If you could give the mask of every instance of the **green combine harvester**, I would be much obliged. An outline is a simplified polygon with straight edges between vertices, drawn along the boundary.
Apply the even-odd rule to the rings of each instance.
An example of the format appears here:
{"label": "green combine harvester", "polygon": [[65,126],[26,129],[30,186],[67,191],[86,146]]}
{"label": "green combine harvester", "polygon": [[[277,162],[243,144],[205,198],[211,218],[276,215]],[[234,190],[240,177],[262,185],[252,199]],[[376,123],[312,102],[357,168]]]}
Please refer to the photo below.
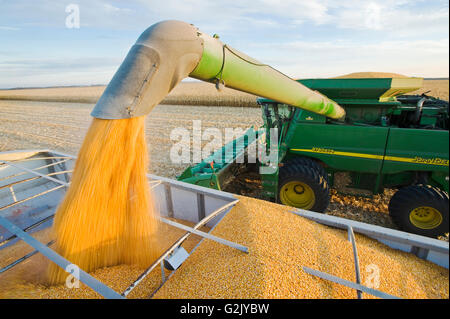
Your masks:
{"label": "green combine harvester", "polygon": [[[270,99],[259,98],[264,124],[257,132],[251,128],[241,137],[226,145],[198,164],[188,168],[179,176],[179,180],[206,187],[220,189],[237,171],[236,167],[246,165],[247,160],[242,164],[236,163],[254,143],[263,143],[268,154],[275,140],[278,153],[278,164],[268,173],[261,170],[273,164],[259,160],[263,197],[287,205],[318,212],[324,212],[329,203],[330,187],[336,187],[340,192],[362,195],[382,193],[385,187],[398,189],[390,201],[389,212],[395,222],[402,230],[426,236],[435,237],[449,232],[449,133],[448,129],[449,109],[448,102],[424,95],[404,95],[422,87],[423,78],[362,78],[358,79],[306,79],[297,81],[310,89],[319,92],[343,107],[346,112],[345,120],[335,119]],[[277,131],[276,139],[270,135]]]}

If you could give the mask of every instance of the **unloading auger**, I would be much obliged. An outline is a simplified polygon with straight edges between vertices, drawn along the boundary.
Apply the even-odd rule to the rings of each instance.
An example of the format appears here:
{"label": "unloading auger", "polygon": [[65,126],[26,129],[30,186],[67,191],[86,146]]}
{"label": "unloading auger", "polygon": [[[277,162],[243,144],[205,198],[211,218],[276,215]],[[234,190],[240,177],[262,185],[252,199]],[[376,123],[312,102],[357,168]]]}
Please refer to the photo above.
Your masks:
{"label": "unloading auger", "polygon": [[198,79],[216,84],[217,88],[224,86],[271,99],[335,119],[341,119],[345,117],[345,111],[337,103],[318,93],[311,90],[271,67],[261,63],[221,42],[217,36],[210,36],[203,33],[192,25],[181,21],[170,20],[156,23],[143,32],[131,49],[95,106],[91,116],[103,119],[120,119],[136,117],[146,115],[169,94],[172,89],[183,79],[189,76]]}

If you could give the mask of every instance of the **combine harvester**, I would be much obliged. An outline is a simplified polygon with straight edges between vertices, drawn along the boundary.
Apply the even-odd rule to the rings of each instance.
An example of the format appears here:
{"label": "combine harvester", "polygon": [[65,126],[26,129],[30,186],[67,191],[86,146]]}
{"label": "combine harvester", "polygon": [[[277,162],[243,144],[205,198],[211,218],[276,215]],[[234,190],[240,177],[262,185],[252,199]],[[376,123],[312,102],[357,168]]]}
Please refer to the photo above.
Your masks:
{"label": "combine harvester", "polygon": [[[329,204],[330,187],[337,186],[339,180],[346,179],[346,185],[338,190],[344,193],[362,195],[383,193],[385,188],[398,188],[389,205],[390,215],[399,228],[408,232],[436,238],[449,232],[449,102],[424,95],[403,95],[421,88],[423,79],[419,78],[362,78],[358,79],[305,79],[298,82],[331,98],[346,110],[346,120],[332,118],[325,114],[319,114],[266,98],[259,98],[264,126],[256,132],[252,127],[242,136],[226,145],[199,164],[189,167],[179,176],[177,180],[221,190],[249,161],[242,158],[249,147],[257,148],[253,144],[265,139],[265,148],[268,154],[273,146],[278,152],[275,163],[259,161],[264,199],[295,207],[323,213]],[[272,172],[264,172],[272,164]],[[251,68],[261,68],[252,64]],[[272,88],[278,91],[278,85]]]}
{"label": "combine harvester", "polygon": [[[307,146],[296,146],[297,150],[292,149],[292,143],[304,142],[304,136],[313,136],[312,130],[324,142],[330,140],[334,128],[346,130],[340,145],[358,147],[354,141],[360,137],[368,146],[374,141],[380,145],[376,150],[384,149],[389,130],[393,130],[387,123],[378,125],[356,124],[362,118],[368,119],[359,103],[348,113],[352,126],[344,121],[345,111],[337,103],[305,87],[322,88],[326,81],[312,81],[301,84],[225,45],[215,37],[209,37],[188,24],[176,21],[166,21],[155,25],[146,30],[132,48],[95,107],[92,115],[97,118],[119,119],[145,115],[167,95],[170,90],[187,75],[255,94],[271,100],[261,100],[265,116],[266,127],[280,127],[280,157],[287,163],[295,163],[296,170],[285,165],[263,179],[269,193],[277,190],[280,176],[287,195],[307,186],[304,180],[296,180],[300,173],[319,179],[324,191],[328,191],[328,183],[333,180],[326,175],[334,170],[306,157],[296,158],[295,154],[309,154],[315,147],[313,141]],[[243,258],[257,253],[247,247],[265,239],[263,235],[251,241],[236,243],[212,234],[239,202],[236,195],[200,186],[218,187],[223,172],[230,172],[228,163],[215,162],[211,167],[208,159],[198,167],[190,169],[189,183],[148,175],[162,222],[187,232],[180,237],[151,265],[122,291],[118,292],[81,270],[73,275],[102,296],[110,298],[125,298],[161,265],[161,282],[154,291],[147,291],[147,297],[153,296],[170,281],[166,276],[166,271],[172,271],[169,278],[176,277],[177,269],[199,249],[210,241],[238,250],[240,255],[235,254],[221,262],[242,261],[244,270],[257,265],[244,263],[254,260]],[[71,263],[51,249],[53,241],[41,242],[31,235],[50,226],[56,209],[69,184],[74,162],[73,156],[50,150],[33,150],[0,153],[0,255],[22,240],[34,249],[16,258],[1,260],[0,277],[12,271],[37,254],[41,254],[67,271]],[[448,242],[335,217],[303,209],[291,208],[287,213],[295,219],[302,218],[345,231],[353,249],[351,263],[354,267],[356,282],[298,264],[305,273],[353,289],[359,299],[363,293],[382,298],[395,298],[395,296],[362,284],[355,233],[372,238],[375,248],[377,241],[395,249],[408,253],[406,258],[416,261],[417,257],[448,269]],[[380,117],[392,124],[396,118],[400,127],[405,117],[401,108],[388,118],[388,109],[373,107],[373,114],[384,114]],[[209,240],[205,244],[203,240],[188,253],[181,245],[193,234]],[[431,125],[440,125],[442,108],[432,107],[428,118]],[[427,101],[421,101],[413,111],[421,116],[418,126],[428,111]],[[388,89],[373,90],[380,82],[370,82],[364,96],[380,95]],[[275,260],[276,247],[257,256]],[[408,178],[424,178],[429,175],[412,173],[399,179],[406,183]],[[242,143],[248,146],[262,138],[259,132],[254,141],[243,138]],[[437,172],[431,174],[429,181],[439,181],[441,175]],[[173,218],[194,223],[192,227],[175,222]],[[388,184],[384,178],[376,181],[377,188]],[[411,86],[408,79],[399,91],[404,92]],[[221,285],[218,274],[213,274],[216,282],[205,283]],[[243,154],[232,148],[233,159]],[[343,90],[348,94],[358,94],[358,90]],[[383,144],[379,140],[378,132],[385,135]],[[247,289],[256,289],[254,283],[249,282]],[[314,154],[331,156],[324,151],[318,151]],[[388,104],[400,106],[400,102],[393,100]],[[426,132],[443,133],[438,130],[420,130]],[[207,226],[210,231],[199,231],[202,226]],[[376,152],[367,146],[366,153]],[[430,187],[429,194],[438,192]],[[342,92],[331,87],[330,92]],[[375,133],[363,137],[366,131]],[[396,155],[383,153],[384,157]],[[238,285],[243,282],[237,277]],[[371,121],[377,122],[374,115]],[[283,284],[288,280],[282,277]]]}

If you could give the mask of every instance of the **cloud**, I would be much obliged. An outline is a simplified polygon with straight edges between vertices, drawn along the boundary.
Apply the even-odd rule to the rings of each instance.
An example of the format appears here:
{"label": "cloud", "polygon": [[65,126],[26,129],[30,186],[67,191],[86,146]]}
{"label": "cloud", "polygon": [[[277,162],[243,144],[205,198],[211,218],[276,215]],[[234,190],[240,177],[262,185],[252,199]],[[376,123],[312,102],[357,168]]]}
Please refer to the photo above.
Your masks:
{"label": "cloud", "polygon": [[357,30],[374,30],[385,33],[387,37],[415,37],[428,34],[429,36],[433,36],[437,33],[448,33],[448,23],[449,19],[448,4],[443,3],[439,5],[435,2],[423,3],[420,1],[378,1],[380,0],[363,1],[341,0],[338,6],[329,6],[335,11],[330,22],[334,24],[339,28]]}
{"label": "cloud", "polygon": [[259,49],[266,51],[267,62],[273,65],[294,78],[317,77],[327,77],[340,75],[353,72],[369,71],[378,72],[390,72],[399,73],[411,76],[436,77],[448,77],[449,62],[448,57],[449,38],[438,40],[394,41],[384,41],[377,43],[360,43],[349,41],[324,42],[295,41],[287,43],[278,43],[271,46],[259,46]]}
{"label": "cloud", "polygon": [[87,58],[75,58],[69,59],[65,58],[43,59],[28,59],[12,60],[0,61],[0,68],[21,68],[29,70],[63,70],[85,68],[92,68],[100,66],[105,67],[118,66],[122,60],[118,58],[101,57],[93,58],[89,57]]}
{"label": "cloud", "polygon": [[[80,8],[81,25],[99,28],[109,28],[117,30],[141,29],[157,21],[165,19],[180,19],[195,23],[201,26],[219,26],[219,29],[228,28],[245,23],[269,27],[287,23],[296,24],[308,23],[319,24],[325,23],[329,19],[326,6],[317,0],[249,0],[233,1],[227,0],[221,1],[199,0],[166,0],[162,3],[148,0],[131,0],[126,2],[101,0],[94,1],[88,0],[79,0],[75,2]],[[69,3],[47,0],[32,1],[20,0],[2,3],[2,14],[0,11],[0,20],[5,21],[20,21],[23,26],[56,26],[64,27],[64,20],[66,16],[65,7]]]}
{"label": "cloud", "polygon": [[240,30],[251,27],[270,28],[284,28],[288,25],[296,25],[306,23],[317,24],[321,24],[327,21],[327,8],[317,0],[248,0],[232,1],[228,0],[220,1],[198,0],[188,0],[184,1],[174,0],[165,0],[163,5],[158,6],[153,2],[145,0],[136,0],[145,9],[149,17],[164,19],[177,19],[189,21],[206,30],[216,30],[220,31],[233,30]]}
{"label": "cloud", "polygon": [[20,30],[20,28],[5,26],[0,26],[0,30],[7,31],[16,31]]}
{"label": "cloud", "polygon": [[[323,77],[364,70],[395,72],[410,75],[437,76],[448,76],[448,25],[449,21],[448,2],[440,0],[427,1],[417,0],[367,0],[242,0],[238,1],[184,0],[165,0],[161,2],[154,0],[81,0],[64,2],[53,0],[29,1],[25,0],[5,1],[0,0],[0,33],[2,45],[0,55],[0,74],[8,74],[7,78],[0,76],[0,86],[5,83],[23,83],[24,79],[36,86],[42,81],[42,85],[58,84],[71,78],[79,84],[85,73],[84,82],[106,83],[123,58],[124,54],[142,31],[155,22],[167,19],[183,20],[194,24],[208,34],[218,33],[223,41],[257,59],[275,66],[285,73],[295,77]],[[69,33],[65,27],[65,6],[71,3],[79,4],[81,28]],[[30,43],[25,39],[39,39],[37,46],[27,47]]]}
{"label": "cloud", "polygon": [[[416,1],[392,0],[387,2],[383,0],[360,1],[356,0],[242,0],[238,1],[224,0],[220,1],[200,0],[165,0],[161,2],[145,0],[131,0],[126,2],[114,0],[79,0],[75,2],[80,6],[81,26],[117,30],[141,30],[157,21],[165,19],[181,19],[195,24],[203,29],[229,32],[243,30],[250,27],[264,29],[291,29],[300,27],[325,26],[339,29],[380,31],[390,37],[422,35],[427,33],[431,35],[437,32],[448,32],[448,3],[440,1]],[[46,26],[63,27],[66,16],[65,7],[68,3],[48,0],[29,1],[23,0],[2,2],[2,12],[0,12],[0,21],[11,21],[16,26]]]}

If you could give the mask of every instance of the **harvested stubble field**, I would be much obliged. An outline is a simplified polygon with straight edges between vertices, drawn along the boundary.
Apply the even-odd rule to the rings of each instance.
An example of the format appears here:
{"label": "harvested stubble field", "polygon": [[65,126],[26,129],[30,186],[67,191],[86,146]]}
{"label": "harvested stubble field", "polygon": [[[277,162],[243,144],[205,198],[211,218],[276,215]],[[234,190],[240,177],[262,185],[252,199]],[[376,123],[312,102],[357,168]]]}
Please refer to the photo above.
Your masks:
{"label": "harvested stubble field", "polygon": [[[48,148],[76,155],[78,151],[91,120],[89,114],[105,86],[93,86],[91,87],[77,87],[7,90],[0,90],[0,151],[23,149]],[[253,125],[258,128],[262,123],[260,109],[256,107],[255,96],[226,88],[219,93],[212,84],[200,82],[183,82],[173,90],[169,96],[158,106],[154,109],[146,121],[146,133],[151,164],[150,172],[158,175],[172,178],[181,173],[188,164],[175,164],[170,161],[170,149],[174,142],[170,138],[170,132],[177,127],[186,128],[192,133],[193,120],[201,120],[202,129],[219,128],[224,136],[224,128],[238,128],[245,129]],[[391,228],[396,228],[388,214],[388,202],[394,190],[386,190],[384,194],[378,195],[371,198],[337,194],[336,190],[332,190],[331,202],[326,214],[343,217]],[[250,173],[239,177],[233,187],[225,189],[239,194],[259,197],[260,181]],[[417,94],[431,90],[428,94],[449,100],[449,80],[424,80],[424,88],[412,93]],[[341,77],[404,77],[391,73],[362,72],[343,76]]]}

